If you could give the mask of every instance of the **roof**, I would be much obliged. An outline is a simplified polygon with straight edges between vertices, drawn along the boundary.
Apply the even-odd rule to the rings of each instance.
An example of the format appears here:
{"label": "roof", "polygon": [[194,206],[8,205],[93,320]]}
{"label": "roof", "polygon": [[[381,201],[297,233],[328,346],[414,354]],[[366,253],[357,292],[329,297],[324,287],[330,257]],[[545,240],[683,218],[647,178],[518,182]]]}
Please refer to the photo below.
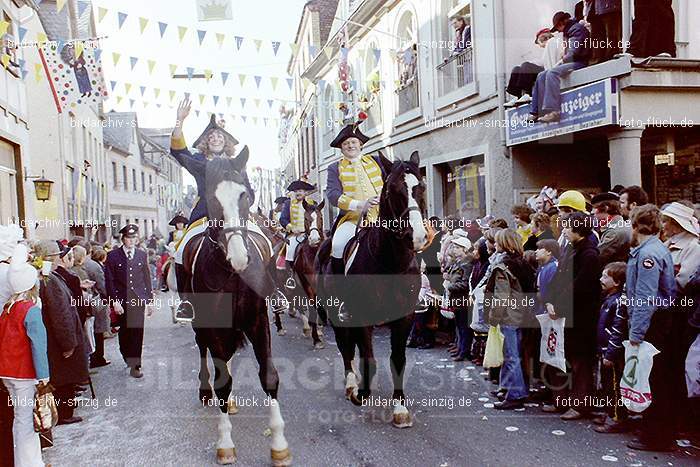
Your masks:
{"label": "roof", "polygon": [[132,143],[135,128],[138,127],[137,114],[134,112],[110,112],[105,114],[105,121],[103,131],[103,140],[105,146],[111,146],[125,153],[130,154],[130,147]]}
{"label": "roof", "polygon": [[169,153],[170,141],[173,128],[139,128],[139,131],[143,137],[144,136],[151,142],[156,145],[160,148],[163,148],[164,153]]}
{"label": "roof", "polygon": [[[60,12],[57,12],[56,0],[43,0],[38,6],[38,15],[49,40],[53,41],[58,40],[66,41],[71,39],[69,24],[69,8],[67,4]],[[92,9],[88,7],[83,9],[82,14],[78,19],[78,30],[75,35],[77,39],[85,39],[91,36],[90,28],[92,17]],[[79,0],[78,3],[87,4],[92,3],[88,0]],[[82,9],[80,6],[78,10]]]}
{"label": "roof", "polygon": [[[309,0],[304,6],[295,36],[293,44],[299,44],[299,39],[303,22],[305,17],[308,12],[319,12],[319,17],[320,44],[314,44],[319,47],[326,44],[332,27],[338,6],[339,0]],[[290,62],[290,66],[293,62],[295,57],[291,57]]]}

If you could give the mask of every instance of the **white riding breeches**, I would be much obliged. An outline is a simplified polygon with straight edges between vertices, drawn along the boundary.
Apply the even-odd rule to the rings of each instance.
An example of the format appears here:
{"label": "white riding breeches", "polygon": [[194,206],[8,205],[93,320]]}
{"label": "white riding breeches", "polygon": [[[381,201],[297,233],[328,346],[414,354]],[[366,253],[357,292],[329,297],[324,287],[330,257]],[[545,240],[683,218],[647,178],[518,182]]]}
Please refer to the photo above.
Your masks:
{"label": "white riding breeches", "polygon": [[331,256],[337,259],[343,259],[343,254],[345,247],[352,237],[354,237],[357,227],[355,223],[350,221],[346,221],[337,227],[332,239],[332,249]]}
{"label": "white riding breeches", "polygon": [[[208,224],[209,223],[205,222],[200,225],[195,226],[188,231],[178,246],[174,256],[176,264],[183,265],[183,257],[185,248],[188,242],[195,236],[207,230]],[[272,251],[272,245],[270,241],[255,222],[248,222],[247,227],[248,231],[255,232],[263,236],[267,241],[270,251]]]}
{"label": "white riding breeches", "polygon": [[296,250],[298,246],[303,242],[305,238],[305,234],[301,233],[299,234],[292,234],[287,238],[288,242],[287,246],[285,259],[288,261],[293,261]]}

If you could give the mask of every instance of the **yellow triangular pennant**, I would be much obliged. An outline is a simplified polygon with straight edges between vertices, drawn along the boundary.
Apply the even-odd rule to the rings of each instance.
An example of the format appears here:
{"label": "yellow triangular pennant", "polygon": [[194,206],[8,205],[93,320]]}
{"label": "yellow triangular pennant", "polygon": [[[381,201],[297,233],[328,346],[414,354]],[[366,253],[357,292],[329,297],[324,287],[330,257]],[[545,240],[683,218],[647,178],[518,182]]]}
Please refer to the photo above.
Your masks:
{"label": "yellow triangular pennant", "polygon": [[36,63],[35,66],[35,80],[38,82],[40,82],[42,78],[42,72],[43,68],[42,64],[38,63]]}
{"label": "yellow triangular pennant", "polygon": [[241,87],[243,86],[247,76],[244,74],[239,74],[239,79]]}
{"label": "yellow triangular pennant", "polygon": [[272,88],[274,92],[276,89],[276,87],[278,83],[279,78],[275,77],[271,77],[270,79]]}
{"label": "yellow triangular pennant", "polygon": [[254,39],[254,43],[257,51],[259,52],[263,41],[258,39]]}
{"label": "yellow triangular pennant", "polygon": [[144,109],[148,106],[148,102],[146,101],[141,102],[143,103],[143,107]]}
{"label": "yellow triangular pennant", "polygon": [[204,71],[205,77],[207,82],[209,82],[213,75],[213,73],[212,71],[207,69],[207,70]]}
{"label": "yellow triangular pennant", "polygon": [[258,119],[258,117],[252,117],[253,123],[255,125],[257,125]]}
{"label": "yellow triangular pennant", "polygon": [[140,26],[140,30],[141,34],[143,34],[149,22],[149,19],[147,18],[141,17],[139,18]]}
{"label": "yellow triangular pennant", "polygon": [[0,36],[4,36],[7,32],[10,25],[11,24],[7,21],[3,21],[5,20],[1,21],[0,22]]}
{"label": "yellow triangular pennant", "polygon": [[98,22],[101,22],[104,18],[106,15],[108,11],[107,9],[102,7],[98,7]]}
{"label": "yellow triangular pennant", "polygon": [[128,95],[132,86],[133,85],[129,83],[125,83],[125,91],[127,95]]}
{"label": "yellow triangular pennant", "polygon": [[84,50],[84,43],[81,41],[76,41],[75,44],[74,50],[76,59],[80,57],[83,54]]}
{"label": "yellow triangular pennant", "polygon": [[0,61],[5,69],[9,66],[10,60],[11,59],[10,55],[6,54],[3,53],[1,57],[0,56]]}
{"label": "yellow triangular pennant", "polygon": [[299,49],[299,45],[294,43],[291,43],[290,45],[293,55],[297,56]]}
{"label": "yellow triangular pennant", "polygon": [[260,99],[254,99],[254,102],[256,106],[256,108],[259,108],[260,104]]}
{"label": "yellow triangular pennant", "polygon": [[183,26],[179,26],[178,29],[180,42],[182,42],[187,32],[188,28]]}
{"label": "yellow triangular pennant", "polygon": [[154,95],[156,99],[158,99],[161,92],[161,89],[159,88],[155,88],[154,91]]}
{"label": "yellow triangular pennant", "polygon": [[225,34],[221,33],[217,33],[216,35],[217,41],[219,45],[220,49],[222,47],[225,39]]}
{"label": "yellow triangular pennant", "polygon": [[149,74],[152,74],[157,61],[149,59],[148,62],[148,66]]}
{"label": "yellow triangular pennant", "polygon": [[66,3],[66,0],[57,0],[56,4],[57,12],[60,12],[64,7]]}
{"label": "yellow triangular pennant", "polygon": [[206,96],[202,94],[200,94],[199,97],[200,105],[203,105],[204,99],[205,101]]}
{"label": "yellow triangular pennant", "polygon": [[176,91],[172,90],[170,92],[169,90],[170,101],[172,102],[176,94]]}
{"label": "yellow triangular pennant", "polygon": [[171,76],[174,75],[177,70],[177,65],[171,64],[169,66]]}
{"label": "yellow triangular pennant", "polygon": [[333,51],[332,47],[328,46],[324,48],[324,53],[328,61],[329,61],[332,59],[333,55]]}
{"label": "yellow triangular pennant", "polygon": [[120,104],[122,102],[123,98],[122,96],[118,96],[116,97],[117,103],[118,104]]}
{"label": "yellow triangular pennant", "polygon": [[120,53],[115,52],[112,54],[113,60],[113,64],[116,66],[118,63],[120,59],[121,55]]}
{"label": "yellow triangular pennant", "polygon": [[231,107],[232,101],[232,97],[226,97],[227,106],[230,107]]}
{"label": "yellow triangular pennant", "polygon": [[48,39],[47,35],[43,32],[38,32],[37,35],[37,41],[40,48]]}

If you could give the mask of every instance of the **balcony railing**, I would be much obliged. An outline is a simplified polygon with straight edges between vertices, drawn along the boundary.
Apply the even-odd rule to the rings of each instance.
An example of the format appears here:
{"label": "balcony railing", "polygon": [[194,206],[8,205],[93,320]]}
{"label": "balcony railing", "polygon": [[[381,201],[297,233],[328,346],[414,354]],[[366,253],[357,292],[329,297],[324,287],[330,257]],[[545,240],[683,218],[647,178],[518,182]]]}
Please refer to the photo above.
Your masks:
{"label": "balcony railing", "polygon": [[398,100],[398,116],[418,107],[419,103],[419,95],[418,80],[414,78],[408,82],[402,85],[395,90]]}
{"label": "balcony railing", "polygon": [[437,68],[439,75],[440,95],[443,96],[474,82],[473,55],[473,49],[469,48],[459,54],[449,57],[444,63],[440,64]]}

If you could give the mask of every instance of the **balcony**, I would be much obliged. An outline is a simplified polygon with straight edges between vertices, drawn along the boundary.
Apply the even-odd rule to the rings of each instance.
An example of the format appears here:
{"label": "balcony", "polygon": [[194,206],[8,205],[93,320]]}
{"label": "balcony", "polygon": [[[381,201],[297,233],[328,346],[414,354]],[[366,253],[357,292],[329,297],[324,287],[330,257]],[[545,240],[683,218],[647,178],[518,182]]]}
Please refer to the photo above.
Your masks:
{"label": "balcony", "polygon": [[458,55],[451,56],[443,63],[437,66],[440,96],[444,96],[465,86],[474,82],[473,53],[473,49],[469,48]]}
{"label": "balcony", "polygon": [[397,114],[401,115],[418,107],[419,105],[419,88],[417,79],[413,79],[408,82],[398,87],[395,92],[397,96],[398,109]]}
{"label": "balcony", "polygon": [[377,100],[373,105],[371,105],[367,111],[367,120],[365,124],[365,128],[369,129],[373,129],[381,127],[382,123],[382,108],[381,101]]}

